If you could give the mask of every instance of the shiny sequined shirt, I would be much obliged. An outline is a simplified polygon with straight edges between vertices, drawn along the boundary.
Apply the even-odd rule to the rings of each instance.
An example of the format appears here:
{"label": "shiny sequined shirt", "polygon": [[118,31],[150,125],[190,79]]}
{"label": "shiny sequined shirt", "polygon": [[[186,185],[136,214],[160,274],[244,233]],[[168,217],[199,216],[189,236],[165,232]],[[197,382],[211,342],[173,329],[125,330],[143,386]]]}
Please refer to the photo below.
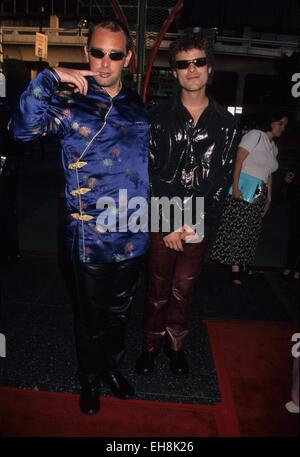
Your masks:
{"label": "shiny sequined shirt", "polygon": [[[233,179],[233,169],[238,141],[238,132],[235,119],[230,113],[210,98],[208,105],[195,126],[192,116],[182,103],[179,93],[171,99],[156,106],[150,113],[150,175],[152,196],[159,198],[165,196],[170,198],[178,196],[182,199],[189,197],[204,197],[205,218],[204,222],[205,236],[209,234],[212,227],[216,224],[231,183]],[[171,221],[171,231],[179,227],[172,226]]]}

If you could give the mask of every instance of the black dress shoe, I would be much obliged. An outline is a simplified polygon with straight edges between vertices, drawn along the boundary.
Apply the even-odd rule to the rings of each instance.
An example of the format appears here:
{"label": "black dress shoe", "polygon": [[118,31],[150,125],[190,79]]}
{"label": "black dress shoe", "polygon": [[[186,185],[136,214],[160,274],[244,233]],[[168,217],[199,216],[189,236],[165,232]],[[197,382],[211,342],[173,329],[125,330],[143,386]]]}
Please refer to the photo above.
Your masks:
{"label": "black dress shoe", "polygon": [[182,350],[176,351],[170,350],[172,349],[167,349],[166,352],[168,356],[170,359],[170,367],[171,371],[175,374],[187,374],[189,371],[189,366],[184,353]]}
{"label": "black dress shoe", "polygon": [[136,372],[140,374],[144,374],[145,375],[150,374],[153,372],[155,364],[155,357],[157,356],[157,352],[143,351],[142,352],[139,358],[137,359],[136,364]]}
{"label": "black dress shoe", "polygon": [[134,395],[135,391],[133,387],[124,377],[119,371],[108,371],[103,375],[102,379],[105,383],[109,385],[113,394],[119,398],[124,399],[128,399],[129,397]]}
{"label": "black dress shoe", "polygon": [[100,407],[99,388],[82,387],[80,394],[79,404],[80,406],[81,411],[85,414],[92,415],[97,413],[100,409]]}

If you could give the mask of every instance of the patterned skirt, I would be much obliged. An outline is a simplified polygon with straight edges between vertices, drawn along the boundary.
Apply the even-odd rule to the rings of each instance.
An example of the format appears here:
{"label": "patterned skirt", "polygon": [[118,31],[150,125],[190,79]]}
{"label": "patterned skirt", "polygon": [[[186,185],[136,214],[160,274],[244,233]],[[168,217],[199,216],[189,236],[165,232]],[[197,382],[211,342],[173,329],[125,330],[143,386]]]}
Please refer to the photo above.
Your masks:
{"label": "patterned skirt", "polygon": [[235,199],[230,195],[227,196],[225,204],[216,236],[211,248],[210,259],[214,261],[229,265],[238,264],[250,264],[253,260],[256,252],[257,246],[261,231],[262,225],[262,212],[267,200],[267,186],[263,183],[260,187],[259,194],[253,203],[242,201]]}

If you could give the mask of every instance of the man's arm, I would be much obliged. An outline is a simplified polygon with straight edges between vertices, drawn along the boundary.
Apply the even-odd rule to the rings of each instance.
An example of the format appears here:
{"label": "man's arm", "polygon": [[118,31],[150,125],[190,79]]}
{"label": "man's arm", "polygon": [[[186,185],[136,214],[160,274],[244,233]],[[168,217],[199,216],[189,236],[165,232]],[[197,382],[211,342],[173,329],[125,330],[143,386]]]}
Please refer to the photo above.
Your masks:
{"label": "man's arm", "polygon": [[239,134],[238,130],[236,126],[231,129],[229,129],[228,133],[225,139],[224,150],[222,155],[223,157],[222,177],[220,181],[220,186],[222,189],[222,195],[219,199],[221,202],[221,206],[224,201],[228,193],[229,188],[232,183],[233,179],[234,168],[235,164],[238,146],[239,140]]}
{"label": "man's arm", "polygon": [[228,130],[224,139],[224,144],[222,152],[221,150],[222,160],[222,168],[215,175],[214,173],[209,177],[212,182],[212,186],[207,195],[205,195],[205,234],[207,235],[210,231],[215,229],[217,224],[218,219],[223,207],[228,191],[233,179],[233,172],[239,139],[238,127],[234,126]]}
{"label": "man's arm", "polygon": [[63,116],[63,108],[62,104],[56,103],[52,103],[52,98],[58,88],[60,83],[68,83],[75,87],[75,91],[85,95],[87,90],[87,82],[84,76],[96,74],[87,70],[60,69],[52,70],[46,69],[39,73],[36,78],[32,80],[25,92],[21,95],[19,105],[10,122],[9,128],[15,139],[26,142],[35,140],[41,136],[49,133],[53,133],[57,134],[65,132],[69,129],[69,122],[66,116]]}
{"label": "man's arm", "polygon": [[[152,122],[150,122],[149,135],[149,168],[150,184],[153,197],[153,188],[152,186],[154,177],[156,173],[159,170],[160,162],[158,143],[158,137],[160,134],[158,127],[155,121]],[[185,231],[180,228],[178,230],[167,233],[161,233],[165,246],[171,249],[178,251],[183,251],[182,240],[186,235]],[[169,219],[165,222],[169,222],[170,229],[174,227],[174,221],[171,213]],[[164,218],[161,207],[156,217]],[[153,214],[150,216],[154,217]]]}
{"label": "man's arm", "polygon": [[157,140],[158,132],[158,128],[155,122],[151,122],[151,114],[150,112],[149,127],[149,159],[148,163],[149,167],[149,176],[152,177],[158,167],[158,149]]}

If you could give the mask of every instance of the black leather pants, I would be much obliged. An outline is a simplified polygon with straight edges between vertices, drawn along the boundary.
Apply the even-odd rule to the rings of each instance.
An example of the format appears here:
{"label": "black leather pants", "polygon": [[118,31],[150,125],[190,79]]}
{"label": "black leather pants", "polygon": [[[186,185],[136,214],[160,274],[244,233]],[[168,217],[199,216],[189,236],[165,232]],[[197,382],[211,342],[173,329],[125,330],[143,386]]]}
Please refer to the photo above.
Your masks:
{"label": "black leather pants", "polygon": [[130,313],[133,296],[138,280],[141,263],[141,257],[122,262],[96,265],[83,263],[78,260],[78,256],[74,255],[74,266],[77,290],[77,302],[75,312],[75,332],[77,353],[79,365],[79,374],[81,385],[96,385],[100,374],[108,370],[117,370],[124,354],[125,346],[125,336],[127,324]]}

